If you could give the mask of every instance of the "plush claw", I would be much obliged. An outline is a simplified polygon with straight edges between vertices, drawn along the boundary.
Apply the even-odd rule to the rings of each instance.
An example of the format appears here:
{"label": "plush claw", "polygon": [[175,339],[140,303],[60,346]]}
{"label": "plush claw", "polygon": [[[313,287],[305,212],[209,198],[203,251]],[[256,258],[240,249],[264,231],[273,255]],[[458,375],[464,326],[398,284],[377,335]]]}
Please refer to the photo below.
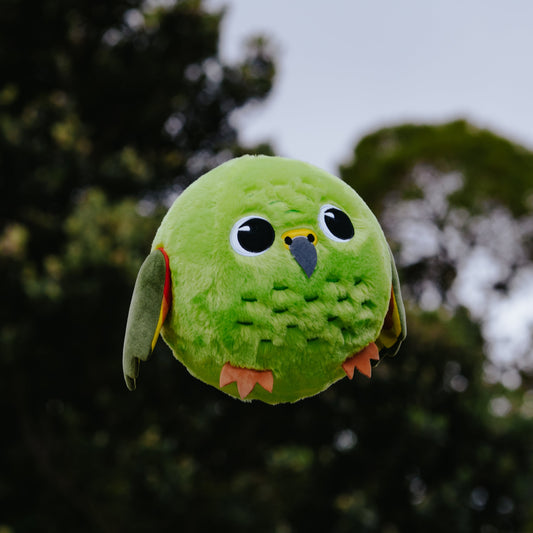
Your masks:
{"label": "plush claw", "polygon": [[342,367],[349,379],[352,379],[354,374],[355,368],[361,373],[369,378],[371,377],[371,360],[379,360],[379,351],[376,344],[372,342],[362,350],[345,361],[342,365]]}
{"label": "plush claw", "polygon": [[273,375],[271,370],[257,370],[235,367],[228,362],[222,367],[219,383],[221,388],[231,383],[236,382],[240,398],[245,399],[251,392],[257,383],[263,387],[267,391],[271,393],[273,388]]}

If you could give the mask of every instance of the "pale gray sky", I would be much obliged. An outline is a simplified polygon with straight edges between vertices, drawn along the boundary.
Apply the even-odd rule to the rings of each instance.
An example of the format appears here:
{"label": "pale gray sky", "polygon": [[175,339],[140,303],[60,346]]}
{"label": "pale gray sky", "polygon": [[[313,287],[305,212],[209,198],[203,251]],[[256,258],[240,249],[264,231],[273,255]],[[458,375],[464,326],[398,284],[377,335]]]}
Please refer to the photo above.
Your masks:
{"label": "pale gray sky", "polygon": [[336,173],[338,165],[350,157],[353,146],[365,134],[383,126],[409,121],[438,122],[465,116],[481,127],[487,127],[533,149],[533,0],[339,0],[207,0],[207,6],[215,8],[225,5],[228,9],[222,28],[222,55],[227,61],[237,60],[242,53],[244,40],[252,34],[261,33],[270,36],[278,51],[279,75],[273,92],[266,104],[239,116],[240,130],[245,141],[271,140],[281,155],[304,160]]}

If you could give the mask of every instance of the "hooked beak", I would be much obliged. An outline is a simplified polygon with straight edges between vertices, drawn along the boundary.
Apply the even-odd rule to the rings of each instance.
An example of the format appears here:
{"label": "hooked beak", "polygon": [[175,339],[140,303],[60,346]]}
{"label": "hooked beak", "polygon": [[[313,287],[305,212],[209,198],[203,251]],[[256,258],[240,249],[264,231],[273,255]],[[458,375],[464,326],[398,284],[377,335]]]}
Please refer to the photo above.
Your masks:
{"label": "hooked beak", "polygon": [[282,236],[285,245],[289,250],[294,258],[304,271],[309,279],[316,268],[317,262],[317,253],[316,248],[317,236],[312,230],[306,229],[297,229],[285,232]]}

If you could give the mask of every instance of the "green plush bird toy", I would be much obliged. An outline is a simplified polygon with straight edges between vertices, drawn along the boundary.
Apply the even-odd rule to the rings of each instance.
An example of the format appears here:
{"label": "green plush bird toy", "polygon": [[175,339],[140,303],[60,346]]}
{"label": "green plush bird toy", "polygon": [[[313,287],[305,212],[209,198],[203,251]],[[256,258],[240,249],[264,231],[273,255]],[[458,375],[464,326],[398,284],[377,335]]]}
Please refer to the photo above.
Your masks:
{"label": "green plush bird toy", "polygon": [[180,195],[166,214],[154,239],[151,252],[139,271],[128,315],[123,354],[123,370],[128,389],[135,390],[140,364],[152,354],[159,333],[192,375],[230,395],[245,400],[257,399],[272,404],[295,401],[318,393],[346,375],[352,380],[355,369],[370,378],[373,360],[396,353],[406,333],[405,316],[395,264],[379,223],[362,199],[342,180],[306,163],[278,157],[246,156],[229,161],[202,176]]}

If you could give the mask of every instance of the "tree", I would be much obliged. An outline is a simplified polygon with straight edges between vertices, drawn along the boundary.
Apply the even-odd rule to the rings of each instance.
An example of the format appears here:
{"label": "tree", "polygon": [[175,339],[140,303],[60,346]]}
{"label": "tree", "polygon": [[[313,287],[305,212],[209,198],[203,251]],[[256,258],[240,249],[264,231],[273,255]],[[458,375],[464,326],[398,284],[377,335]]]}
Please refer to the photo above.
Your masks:
{"label": "tree", "polygon": [[[437,358],[430,373],[444,363],[444,373],[470,365],[466,380],[451,378],[459,388],[455,391],[463,393],[463,384],[471,392],[472,380],[477,384],[475,407],[456,429],[463,434],[449,446],[461,456],[469,449],[474,454],[453,474],[455,488],[470,485],[472,509],[457,519],[449,529],[471,531],[530,530],[533,526],[526,502],[530,494],[526,480],[531,477],[531,413],[528,406],[531,393],[531,336],[525,335],[517,340],[504,335],[500,327],[502,316],[531,284],[531,269],[533,226],[533,153],[487,130],[481,130],[463,120],[434,126],[408,124],[379,130],[362,139],[355,148],[352,161],[341,167],[341,176],[367,200],[380,219],[397,257],[405,295],[411,303],[410,323],[416,325],[430,317],[423,310],[438,310],[440,315],[454,317],[445,328],[444,320],[434,321],[433,338],[424,340],[428,333],[415,329],[414,349],[408,357]],[[506,476],[498,465],[505,462],[507,473],[514,471],[517,483],[498,504],[493,492]],[[471,343],[461,363],[456,359],[461,350],[447,350],[448,342],[442,336],[450,326],[449,336]],[[491,448],[496,439],[508,439],[509,447]],[[524,329],[532,324],[529,317],[514,313],[515,320],[524,319]],[[458,415],[448,411],[442,420],[455,423]],[[496,423],[487,416],[488,410],[506,419]],[[472,489],[473,480],[484,471],[485,479]],[[513,450],[506,459],[496,457],[504,448]],[[449,516],[463,507],[457,502],[447,510]],[[488,382],[495,384],[500,380],[511,389],[490,387]],[[517,497],[526,498],[520,506],[509,505]],[[426,465],[433,476],[437,465]],[[480,335],[471,337],[477,327],[481,327]],[[489,466],[482,464],[494,453]],[[423,405],[431,406],[429,397]],[[481,527],[491,512],[493,516]],[[466,436],[473,427],[475,433]],[[457,464],[452,458],[447,464]]]}
{"label": "tree", "polygon": [[[119,365],[124,319],[133,282],[162,212],[162,203],[210,167],[244,151],[231,120],[232,111],[267,98],[276,71],[267,40],[251,40],[239,65],[224,64],[218,56],[219,27],[223,13],[209,13],[200,1],[154,2],[129,1],[85,2],[43,1],[29,7],[22,1],[11,0],[3,7],[0,19],[0,214],[0,248],[1,318],[0,403],[6,416],[1,459],[0,520],[17,530],[121,530],[127,522],[110,518],[121,508],[111,493],[120,493],[120,476],[106,476],[107,466],[118,461],[109,454],[110,433],[127,424],[136,399],[125,396]],[[245,151],[271,151],[267,145]],[[129,453],[123,445],[113,453]],[[95,466],[100,473],[92,477]]]}

